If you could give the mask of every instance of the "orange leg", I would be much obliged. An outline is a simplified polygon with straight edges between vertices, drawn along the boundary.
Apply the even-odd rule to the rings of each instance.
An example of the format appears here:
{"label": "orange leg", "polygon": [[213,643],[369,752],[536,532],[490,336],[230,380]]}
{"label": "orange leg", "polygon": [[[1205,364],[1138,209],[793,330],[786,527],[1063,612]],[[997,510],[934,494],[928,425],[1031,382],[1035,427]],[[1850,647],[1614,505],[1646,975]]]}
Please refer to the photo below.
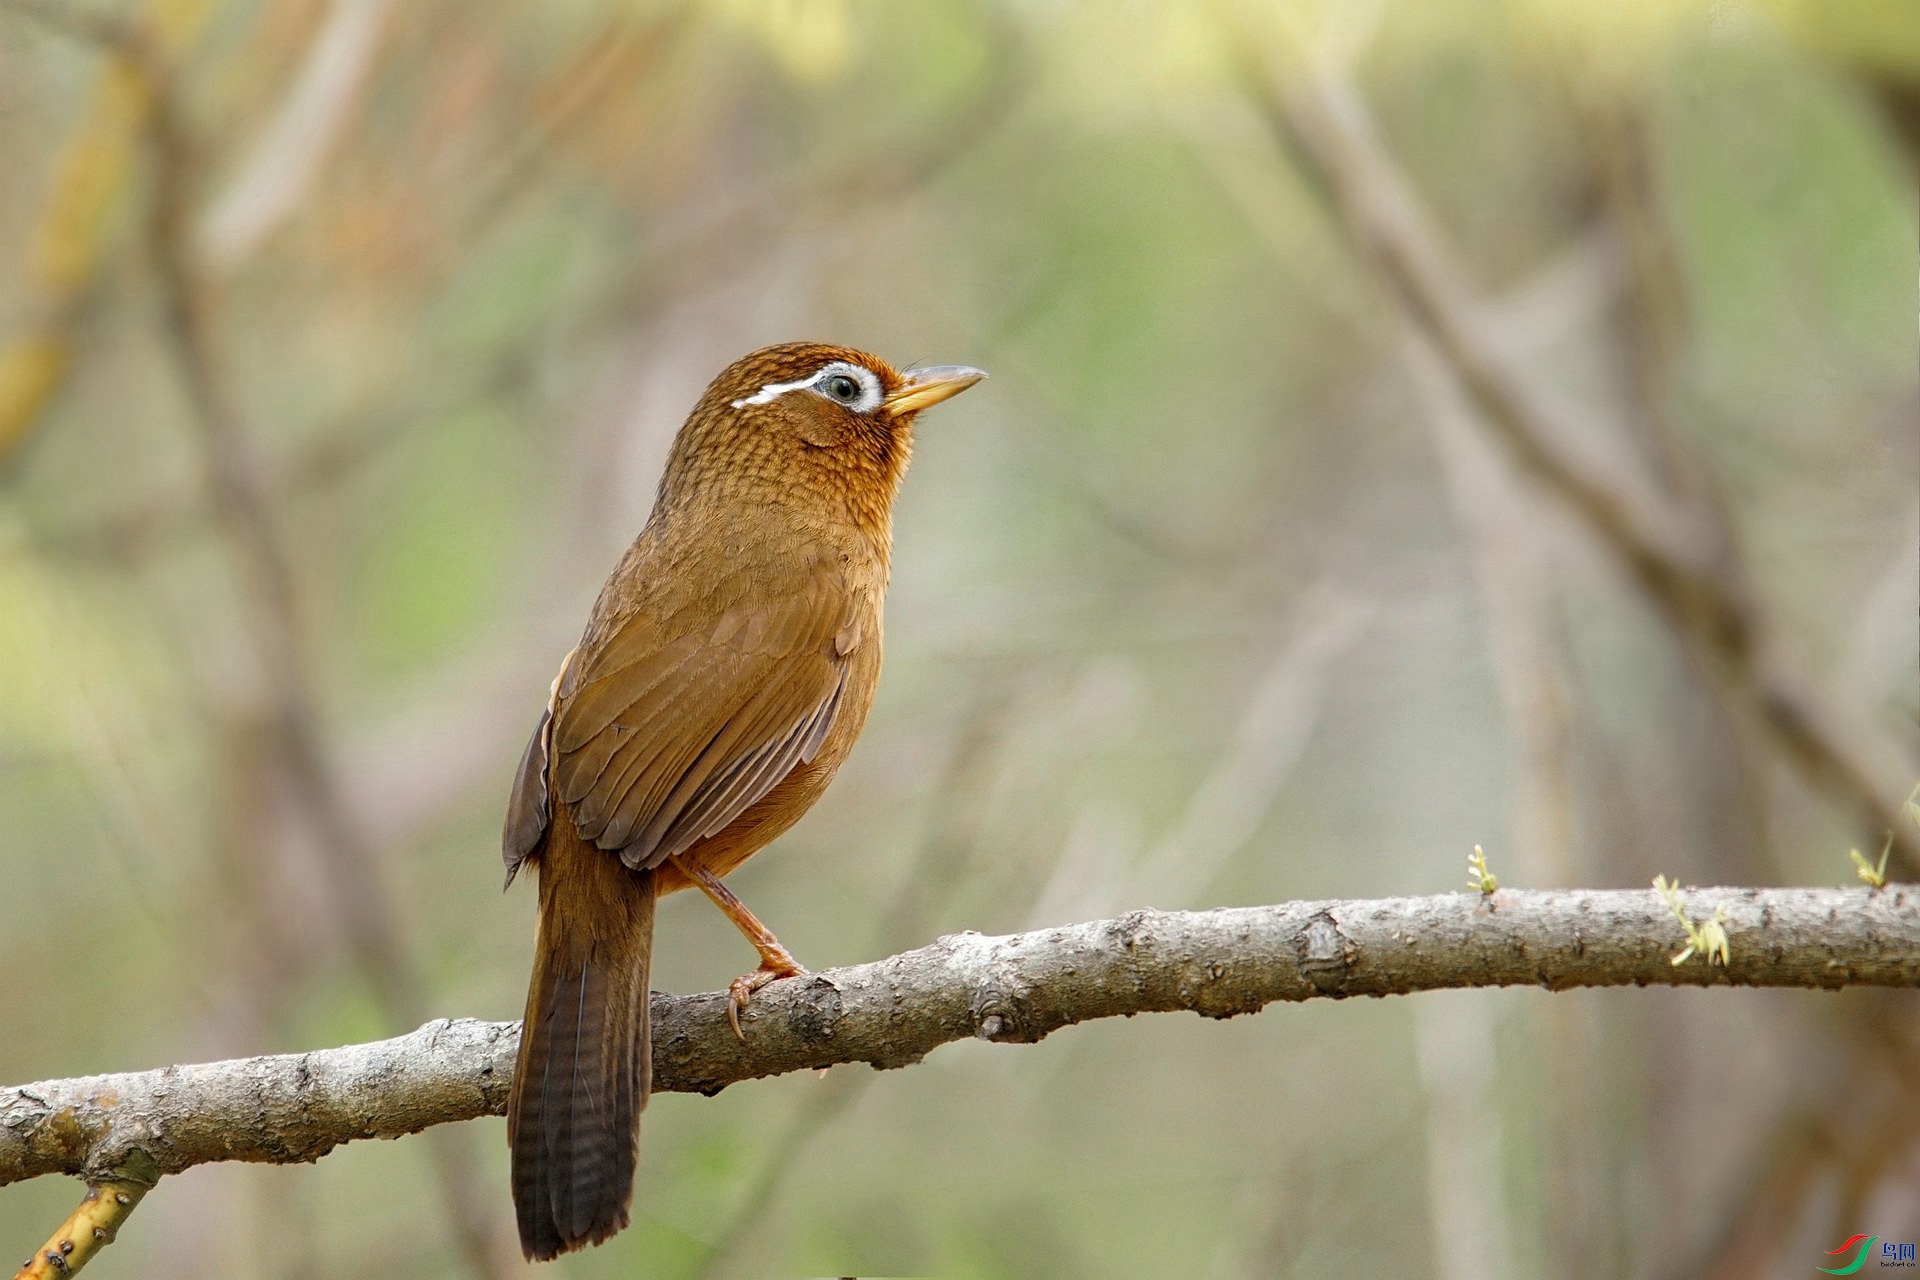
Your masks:
{"label": "orange leg", "polygon": [[758,970],[735,979],[729,986],[728,1020],[735,1034],[744,1042],[739,1016],[749,1003],[752,993],[778,979],[807,975],[807,971],[786,951],[777,938],[714,873],[699,864],[676,857],[672,861],[734,924],[759,954],[761,962]]}

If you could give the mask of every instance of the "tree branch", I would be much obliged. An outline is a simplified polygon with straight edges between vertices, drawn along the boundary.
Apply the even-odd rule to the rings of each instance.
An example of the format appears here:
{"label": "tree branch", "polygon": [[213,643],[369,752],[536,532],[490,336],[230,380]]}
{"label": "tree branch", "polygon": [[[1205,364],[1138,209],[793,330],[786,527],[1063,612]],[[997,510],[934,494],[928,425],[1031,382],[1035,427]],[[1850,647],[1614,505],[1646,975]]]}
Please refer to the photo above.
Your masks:
{"label": "tree branch", "polygon": [[42,1247],[22,1263],[13,1280],[48,1280],[52,1277],[69,1276],[84,1266],[101,1249],[114,1241],[120,1227],[153,1184],[149,1178],[132,1177],[90,1184],[81,1202]]}
{"label": "tree branch", "polygon": [[[1652,891],[1515,891],[1362,901],[1322,901],[1196,912],[1138,911],[1125,917],[1001,937],[962,933],[887,959],[776,983],[754,998],[744,1047],[726,1028],[723,993],[653,997],[655,1090],[713,1093],[739,1081],[854,1061],[884,1068],[911,1065],[942,1044],[971,1037],[1024,1044],[1079,1021],[1183,1009],[1218,1018],[1253,1012],[1272,1002],[1526,984],[1553,989],[1623,985],[1762,986],[1829,989],[1853,985],[1920,987],[1920,891],[1709,888],[1686,893],[1686,910],[1697,923],[1723,909],[1730,956],[1725,966],[1671,961],[1686,939],[1670,908]],[[132,1166],[172,1173],[209,1161],[308,1162],[355,1138],[395,1137],[504,1110],[519,1025],[456,1018],[436,1021],[396,1039],[324,1050],[0,1088],[0,1185],[55,1172],[105,1183]]]}

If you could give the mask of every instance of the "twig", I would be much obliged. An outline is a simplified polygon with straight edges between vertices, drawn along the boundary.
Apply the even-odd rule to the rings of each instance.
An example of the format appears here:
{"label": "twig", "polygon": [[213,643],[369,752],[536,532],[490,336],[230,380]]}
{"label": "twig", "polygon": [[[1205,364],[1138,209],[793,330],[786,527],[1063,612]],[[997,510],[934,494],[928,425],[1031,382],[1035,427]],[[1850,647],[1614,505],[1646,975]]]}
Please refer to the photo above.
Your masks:
{"label": "twig", "polygon": [[146,1180],[107,1180],[90,1184],[80,1204],[39,1251],[24,1261],[13,1280],[43,1280],[75,1274],[101,1249],[114,1241],[121,1226],[153,1184]]}
{"label": "twig", "polygon": [[[723,1014],[726,994],[653,995],[655,1090],[712,1094],[744,1080],[853,1062],[903,1068],[953,1040],[1035,1043],[1062,1027],[1099,1018],[1184,1010],[1219,1019],[1255,1012],[1269,1003],[1472,987],[1731,986],[1822,989],[1920,986],[1920,891],[1726,888],[1698,891],[1724,908],[1729,960],[1723,965],[1671,965],[1674,918],[1657,893],[1640,891],[1501,891],[1491,907],[1477,894],[1287,904],[1197,912],[1138,911],[1125,917],[1001,937],[959,934],[887,959],[772,984],[748,1010],[746,1045],[734,1040]],[[309,1162],[356,1138],[398,1137],[434,1125],[503,1112],[517,1039],[517,1023],[440,1020],[397,1039],[311,1052],[0,1088],[0,1185],[53,1172],[98,1177],[141,1153],[164,1175],[211,1161]]]}

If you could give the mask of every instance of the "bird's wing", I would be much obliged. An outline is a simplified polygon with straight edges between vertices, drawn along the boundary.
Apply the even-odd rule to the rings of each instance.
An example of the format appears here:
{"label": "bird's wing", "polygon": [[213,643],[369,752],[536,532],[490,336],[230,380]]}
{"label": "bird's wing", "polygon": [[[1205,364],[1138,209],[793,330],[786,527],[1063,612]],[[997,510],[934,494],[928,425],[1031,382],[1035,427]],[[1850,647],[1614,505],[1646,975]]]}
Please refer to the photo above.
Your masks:
{"label": "bird's wing", "polygon": [[553,796],[568,804],[579,833],[638,868],[654,867],[729,824],[799,764],[815,758],[836,716],[858,627],[856,604],[837,556],[819,556],[796,565],[791,578],[773,585],[740,569],[696,595],[661,599],[623,619],[596,643],[585,643],[562,677],[547,731]]}
{"label": "bird's wing", "polygon": [[551,724],[561,684],[573,662],[575,651],[569,650],[550,688],[549,702],[540,717],[526,747],[510,792],[503,833],[503,857],[507,868],[506,883],[511,884],[520,866],[544,838],[549,822],[548,764],[550,752]]}

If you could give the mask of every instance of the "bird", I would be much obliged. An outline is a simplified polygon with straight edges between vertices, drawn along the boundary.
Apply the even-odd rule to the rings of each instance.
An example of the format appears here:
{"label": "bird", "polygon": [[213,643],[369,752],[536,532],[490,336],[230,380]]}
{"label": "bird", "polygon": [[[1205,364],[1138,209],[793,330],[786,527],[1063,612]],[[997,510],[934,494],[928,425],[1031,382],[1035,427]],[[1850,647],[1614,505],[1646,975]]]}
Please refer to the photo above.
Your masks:
{"label": "bird", "polygon": [[501,841],[509,887],[521,866],[535,867],[539,888],[535,955],[507,1112],[512,1190],[522,1251],[536,1261],[605,1241],[628,1224],[638,1157],[638,1119],[650,1090],[649,976],[657,898],[692,886],[711,898],[757,950],[760,966],[732,982],[725,1011],[736,1035],[751,995],[767,983],[807,972],[722,881],[727,874],[790,827],[818,800],[862,731],[881,669],[883,596],[889,579],[892,507],[909,459],[916,416],[981,381],[983,371],[958,364],[898,370],[876,356],[838,345],[798,341],[759,349],[732,363],[708,385],[673,441],[650,517],[599,593],[579,642],[562,662],[511,787]]}

